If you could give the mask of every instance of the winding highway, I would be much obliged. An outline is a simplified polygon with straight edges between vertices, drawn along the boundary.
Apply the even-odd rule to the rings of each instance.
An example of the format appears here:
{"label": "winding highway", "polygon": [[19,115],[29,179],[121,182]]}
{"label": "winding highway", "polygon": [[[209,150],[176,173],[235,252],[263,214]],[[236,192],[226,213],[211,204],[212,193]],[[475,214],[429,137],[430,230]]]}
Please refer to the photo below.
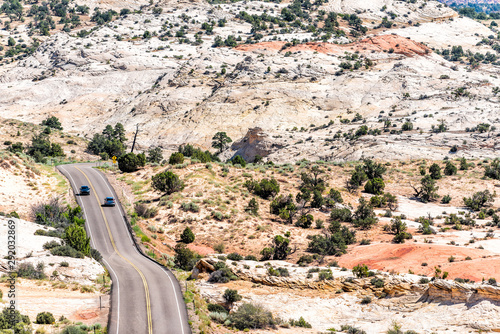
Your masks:
{"label": "winding highway", "polygon": [[[103,261],[109,272],[113,281],[111,292],[111,307],[107,333],[114,334],[130,333],[137,334],[164,334],[190,334],[191,330],[188,321],[187,313],[179,283],[171,272],[143,255],[138,251],[127,226],[123,209],[114,190],[104,175],[94,167],[95,163],[61,165],[57,167],[62,174],[68,178],[79,204],[83,210],[86,223],[87,232],[91,239],[91,246],[99,251],[103,257]],[[109,196],[113,196],[116,201],[116,207],[102,207],[103,199]],[[84,196],[79,196],[79,189],[81,185],[88,185],[91,189],[90,195]]]}

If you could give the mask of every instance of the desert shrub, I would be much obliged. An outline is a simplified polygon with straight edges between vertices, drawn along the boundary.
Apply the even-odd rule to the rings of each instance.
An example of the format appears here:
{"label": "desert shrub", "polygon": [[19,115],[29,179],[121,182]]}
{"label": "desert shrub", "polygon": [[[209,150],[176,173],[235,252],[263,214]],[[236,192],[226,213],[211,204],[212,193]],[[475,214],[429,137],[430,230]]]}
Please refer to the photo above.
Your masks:
{"label": "desert shrub", "polygon": [[415,196],[421,199],[421,201],[425,203],[436,199],[439,197],[437,193],[437,192],[439,188],[440,187],[436,186],[436,181],[429,175],[425,175],[421,180],[421,186],[418,190],[416,187],[412,186],[415,191]]}
{"label": "desert shrub", "polygon": [[457,167],[449,160],[448,160],[444,169],[444,174],[449,176],[458,174],[457,173]]}
{"label": "desert shrub", "polygon": [[385,188],[385,184],[383,180],[380,178],[376,178],[372,180],[370,180],[366,183],[364,188],[365,192],[372,194],[379,195],[383,193],[383,189]]}
{"label": "desert shrub", "polygon": [[49,241],[45,243],[44,242],[43,248],[49,250],[55,247],[60,246],[62,245],[58,242],[54,240],[50,240],[52,241]]}
{"label": "desert shrub", "polygon": [[308,228],[311,226],[314,219],[314,217],[310,214],[304,214],[300,216],[299,217],[295,223],[295,226],[307,229]]}
{"label": "desert shrub", "polygon": [[493,201],[493,194],[492,194],[486,189],[487,190],[477,192],[475,193],[470,197],[469,198],[465,197],[463,199],[464,205],[474,211],[478,211],[482,208],[486,206],[490,206]]}
{"label": "desert shrub", "polygon": [[442,205],[443,204],[447,204],[451,202],[452,198],[449,194],[444,196],[443,196],[441,200]]}
{"label": "desert shrub", "polygon": [[132,153],[126,153],[128,154],[121,155],[118,159],[118,168],[123,172],[129,173],[132,172],[137,171],[138,167],[142,165],[142,162],[140,158],[136,154]]}
{"label": "desert shrub", "polygon": [[330,225],[328,229],[328,233],[323,235],[307,236],[311,241],[309,242],[307,250],[310,252],[315,253],[322,255],[334,255],[339,256],[345,253],[347,249],[347,246],[356,242],[355,236],[356,232],[351,230],[344,226],[341,226],[339,222],[334,221]]}
{"label": "desert shrub", "polygon": [[209,303],[208,302],[207,307],[208,311],[211,312],[224,313],[228,313],[227,309],[221,305]]}
{"label": "desert shrub", "polygon": [[206,151],[202,151],[201,149],[193,147],[192,145],[188,144],[183,146],[179,146],[179,147],[178,151],[184,155],[186,157],[190,157],[191,159],[195,159],[201,161],[199,162],[205,163],[215,161],[220,161],[218,157],[214,155],[211,154],[208,150]]}
{"label": "desert shrub", "polygon": [[195,212],[194,213],[201,211],[200,210],[199,206],[195,203],[194,202],[186,203],[188,202],[184,202],[182,203],[181,204],[181,208],[185,211]]}
{"label": "desert shrub", "polygon": [[61,267],[69,267],[69,263],[66,261],[62,261],[60,264]]}
{"label": "desert shrub", "polygon": [[231,253],[227,255],[227,258],[230,260],[234,261],[238,261],[243,260],[243,258],[240,254],[236,253]]}
{"label": "desert shrub", "polygon": [[305,320],[303,317],[300,317],[298,320],[290,319],[289,322],[291,326],[295,327],[312,328],[311,324],[306,321]]}
{"label": "desert shrub", "polygon": [[289,245],[291,240],[280,235],[276,235],[273,239],[272,245],[269,247],[265,247],[261,252],[262,257],[261,260],[271,260],[269,259],[278,260],[285,260],[291,252],[292,250]]}
{"label": "desert shrub", "polygon": [[325,198],[325,204],[329,207],[333,207],[338,203],[343,203],[343,199],[341,194],[340,191],[333,188],[332,187],[328,193]]}
{"label": "desert shrub", "polygon": [[54,116],[50,117],[49,117],[41,122],[41,125],[56,129],[61,130],[63,129],[61,124],[58,118]]}
{"label": "desert shrub", "polygon": [[330,214],[330,219],[334,221],[345,222],[351,222],[352,220],[352,215],[351,211],[347,208],[333,208]]}
{"label": "desert shrub", "polygon": [[497,283],[496,279],[494,278],[489,278],[488,280],[488,284],[492,285],[496,285]]}
{"label": "desert shrub", "polygon": [[51,143],[50,139],[48,134],[43,132],[38,134],[33,135],[31,141],[31,145],[27,149],[27,154],[34,158],[34,161],[44,163],[46,162],[46,157],[64,157],[65,155],[60,145],[55,143]]}
{"label": "desert shrub", "polygon": [[264,199],[268,199],[275,196],[279,193],[280,189],[279,183],[273,178],[269,179],[263,179],[259,181],[252,180],[248,180],[243,184],[249,191],[260,197]]}
{"label": "desert shrub", "polygon": [[174,260],[175,265],[179,268],[187,271],[192,270],[197,261],[202,257],[195,252],[192,251],[186,247],[186,244],[182,243],[178,243],[174,249],[176,254]]}
{"label": "desert shrub", "polygon": [[361,303],[362,304],[368,304],[372,302],[372,301],[371,297],[367,296],[366,296],[362,298]]}
{"label": "desert shrub", "polygon": [[371,284],[377,288],[383,288],[385,283],[383,279],[379,278],[372,278],[370,281]]}
{"label": "desert shrub", "polygon": [[403,124],[401,129],[403,130],[401,131],[409,131],[413,130],[413,123],[412,123],[408,121]]}
{"label": "desert shrub", "polygon": [[483,174],[487,177],[498,180],[500,179],[500,159],[497,158],[492,161],[491,162],[489,165],[485,166],[485,174]]}
{"label": "desert shrub", "polygon": [[235,276],[233,272],[226,266],[224,262],[219,262],[215,267],[217,270],[211,273],[208,279],[209,284],[210,283],[226,283],[232,280],[237,280],[237,276]]}
{"label": "desert shrub", "polygon": [[289,277],[290,275],[288,269],[283,267],[273,268],[274,267],[269,267],[267,272],[269,276],[285,277]]}
{"label": "desert shrub", "polygon": [[233,289],[226,289],[223,295],[224,300],[230,305],[231,305],[235,302],[240,301],[242,298],[242,296],[238,294],[238,291]]}
{"label": "desert shrub", "polygon": [[65,327],[61,334],[87,334],[87,331],[80,328],[81,327],[73,326],[67,326],[69,327]]}
{"label": "desert shrub", "polygon": [[65,229],[64,240],[67,245],[80,252],[86,256],[90,255],[90,238],[88,238],[85,230],[83,227],[76,224],[72,224]]}
{"label": "desert shrub", "polygon": [[359,264],[352,269],[353,274],[357,277],[359,278],[364,277],[368,277],[369,275],[369,270],[366,264]]}
{"label": "desert shrub", "polygon": [[246,167],[246,162],[243,157],[239,156],[241,155],[236,155],[235,157],[231,159],[231,163],[234,165],[241,165],[243,168]]}
{"label": "desert shrub", "polygon": [[214,245],[213,249],[218,253],[224,253],[225,247],[226,246],[222,243],[217,243],[219,244]]}
{"label": "desert shrub", "polygon": [[228,311],[223,312],[219,312],[213,311],[209,313],[209,317],[214,321],[221,324],[224,324],[227,320],[229,316],[227,312]]}
{"label": "desert shrub", "polygon": [[211,214],[214,219],[221,221],[224,219],[224,214],[223,216],[222,212],[218,211],[212,211],[212,213]]}
{"label": "desert shrub", "polygon": [[52,313],[48,312],[40,312],[42,313],[38,313],[36,317],[36,323],[39,324],[53,324],[55,321],[55,319]]}
{"label": "desert shrub", "polygon": [[341,331],[350,334],[366,334],[366,332],[365,331],[349,325],[342,325],[341,327]]}
{"label": "desert shrub", "polygon": [[40,261],[35,268],[32,263],[22,263],[18,265],[17,272],[17,276],[19,277],[33,279],[43,279],[47,277],[44,273],[44,264]]}
{"label": "desert shrub", "polygon": [[421,279],[420,277],[419,283],[421,284],[425,284],[429,283],[429,279],[424,277],[422,277]]}
{"label": "desert shrub", "polygon": [[195,239],[195,236],[191,229],[188,227],[186,227],[182,233],[180,237],[181,242],[185,243],[186,244],[192,243]]}
{"label": "desert shrub", "polygon": [[156,147],[148,149],[148,152],[147,161],[151,163],[156,163],[158,164],[162,162],[163,160],[163,156],[162,151],[160,147]]}
{"label": "desert shrub", "polygon": [[245,303],[239,307],[237,311],[233,312],[230,316],[230,319],[234,327],[241,330],[248,328],[257,329],[265,328],[269,326],[274,326],[275,322],[273,318],[272,313],[260,305],[247,303]]}
{"label": "desert shrub", "polygon": [[301,265],[302,264],[309,264],[315,261],[314,257],[312,255],[306,254],[307,255],[302,255],[297,262],[297,264]]}
{"label": "desert shrub", "polygon": [[182,153],[178,152],[173,152],[169,158],[169,164],[174,165],[179,164],[183,164],[184,162],[184,156]]}
{"label": "desert shrub", "polygon": [[258,215],[259,205],[255,198],[252,198],[249,202],[247,206],[246,208],[245,206],[245,211],[253,215]]}
{"label": "desert shrub", "polygon": [[333,274],[331,269],[322,269],[321,271],[320,269],[318,276],[318,280],[332,280],[333,278]]}
{"label": "desert shrub", "polygon": [[170,171],[166,171],[157,174],[152,177],[152,187],[156,190],[168,194],[172,194],[172,193],[181,191],[185,188],[184,181],[180,180],[179,176]]}
{"label": "desert shrub", "polygon": [[407,224],[403,222],[400,216],[396,217],[394,217],[391,221],[390,229],[395,235],[393,239],[393,242],[398,243],[404,243],[406,239],[410,239],[412,238],[411,234],[410,234],[406,232],[407,228]]}
{"label": "desert shrub", "polygon": [[84,258],[85,256],[84,254],[78,251],[72,247],[68,245],[61,245],[63,246],[58,246],[50,249],[51,254],[57,256],[63,256],[77,258]]}
{"label": "desert shrub", "polygon": [[352,222],[354,226],[359,227],[363,229],[369,229],[378,222],[373,207],[363,198],[359,198],[359,204],[354,214],[354,218]]}
{"label": "desert shrub", "polygon": [[442,178],[441,172],[441,168],[437,163],[433,163],[429,168],[430,177],[435,180]]}
{"label": "desert shrub", "polygon": [[79,205],[73,208],[68,205],[63,205],[58,198],[52,198],[50,201],[33,205],[31,209],[35,222],[39,224],[53,227],[57,229],[57,231],[49,231],[37,235],[44,235],[57,237],[61,236],[65,228],[70,225],[73,224],[83,225],[85,221],[83,218],[83,213]]}
{"label": "desert shrub", "polygon": [[258,261],[257,257],[253,255],[249,255],[245,256],[244,260]]}
{"label": "desert shrub", "polygon": [[142,217],[147,219],[155,217],[158,213],[158,208],[154,207],[151,207],[151,208],[146,205],[142,203],[137,203],[134,205],[134,209],[138,216]]}
{"label": "desert shrub", "polygon": [[114,128],[110,125],[106,126],[106,127],[102,132],[102,134],[95,134],[92,139],[89,143],[87,149],[92,153],[96,155],[100,155],[102,153],[106,153],[109,157],[116,156],[122,156],[125,151],[125,144],[124,144],[126,140],[124,127],[121,123],[117,123]]}

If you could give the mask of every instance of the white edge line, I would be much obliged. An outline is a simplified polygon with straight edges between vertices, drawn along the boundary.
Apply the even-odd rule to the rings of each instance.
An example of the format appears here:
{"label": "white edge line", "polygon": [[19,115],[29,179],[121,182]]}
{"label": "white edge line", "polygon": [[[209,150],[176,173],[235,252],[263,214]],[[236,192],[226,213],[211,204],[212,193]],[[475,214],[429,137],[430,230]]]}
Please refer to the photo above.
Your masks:
{"label": "white edge line", "polygon": [[[179,298],[177,294],[177,291],[173,282],[170,276],[166,270],[162,267],[160,265],[160,268],[166,275],[170,281],[175,296],[178,313],[181,326],[182,334],[185,334],[184,330],[183,321],[180,309],[179,302]],[[108,183],[104,178],[101,173],[98,172],[91,168],[95,172],[99,175],[104,182],[108,188],[108,190],[112,193]],[[131,238],[130,233],[128,233],[128,228],[125,221],[123,217],[124,213],[121,215],[121,219],[124,224],[130,239],[133,242]],[[138,251],[135,246],[133,247],[138,254],[142,256]],[[120,213],[122,213],[121,210],[121,206],[119,206]],[[159,265],[157,263],[152,261],[155,265]]]}
{"label": "white edge line", "polygon": [[[118,302],[117,313],[117,334],[119,333],[119,325],[120,305],[120,301],[119,284],[119,280],[117,275],[109,263],[103,258],[102,260],[106,263],[107,267],[111,270],[114,275],[116,279],[117,287]],[[68,171],[63,167],[65,166],[61,166],[61,169],[65,170],[68,175],[69,175],[70,179],[70,183],[72,182],[75,186],[76,188],[76,183],[73,179],[69,171]],[[93,248],[95,248],[95,244],[92,235],[90,224],[87,224],[92,244],[93,244]],[[81,202],[86,222],[88,222],[87,216],[85,212],[85,208],[82,200]],[[75,189],[74,187],[73,190]]]}
{"label": "white edge line", "polygon": [[119,284],[119,280],[117,275],[113,269],[105,259],[103,257],[103,260],[110,269],[114,275],[116,279],[117,285],[118,306],[117,307],[117,329],[116,333],[119,334],[120,314],[120,299]]}

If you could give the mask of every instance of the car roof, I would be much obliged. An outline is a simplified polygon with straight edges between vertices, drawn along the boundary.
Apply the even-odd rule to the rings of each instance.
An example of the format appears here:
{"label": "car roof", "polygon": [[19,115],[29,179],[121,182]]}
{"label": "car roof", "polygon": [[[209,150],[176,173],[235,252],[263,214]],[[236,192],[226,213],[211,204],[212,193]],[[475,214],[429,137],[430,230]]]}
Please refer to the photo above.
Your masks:
{"label": "car roof", "polygon": [[106,197],[107,200],[114,200],[114,198],[112,197]]}
{"label": "car roof", "polygon": [[81,188],[90,188],[86,185],[82,185]]}

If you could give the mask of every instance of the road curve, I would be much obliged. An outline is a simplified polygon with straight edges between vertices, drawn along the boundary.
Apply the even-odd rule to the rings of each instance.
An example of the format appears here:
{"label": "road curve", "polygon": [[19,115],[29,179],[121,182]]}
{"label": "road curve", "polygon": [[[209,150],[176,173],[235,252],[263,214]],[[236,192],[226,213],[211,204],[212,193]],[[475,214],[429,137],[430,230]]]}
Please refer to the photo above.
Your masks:
{"label": "road curve", "polygon": [[[124,212],[114,190],[104,175],[94,167],[94,163],[62,165],[57,167],[60,172],[69,179],[78,203],[82,207],[86,221],[86,230],[91,239],[91,246],[99,251],[103,257],[103,261],[111,275],[113,282],[111,297],[111,307],[107,333],[114,334],[130,333],[137,334],[190,334],[191,330],[188,321],[187,313],[179,283],[171,272],[139,253],[131,236],[124,217]],[[108,196],[113,196],[117,201],[117,205],[113,207],[101,207],[103,199]],[[79,189],[81,185],[88,185],[91,189],[91,196],[79,196]]]}

